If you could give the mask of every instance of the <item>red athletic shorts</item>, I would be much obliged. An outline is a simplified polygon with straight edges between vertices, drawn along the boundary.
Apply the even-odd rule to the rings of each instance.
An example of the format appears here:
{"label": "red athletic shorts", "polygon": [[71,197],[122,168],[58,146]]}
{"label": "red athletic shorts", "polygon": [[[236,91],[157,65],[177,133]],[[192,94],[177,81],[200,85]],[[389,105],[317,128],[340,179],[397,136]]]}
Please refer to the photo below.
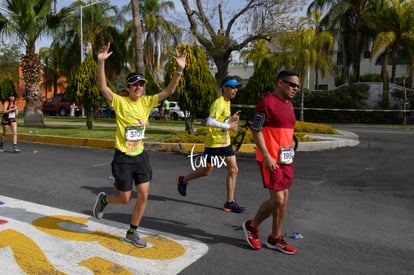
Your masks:
{"label": "red athletic shorts", "polygon": [[264,188],[267,188],[271,190],[280,191],[287,189],[289,189],[293,182],[294,172],[294,168],[293,163],[289,164],[279,164],[279,168],[278,168],[271,172],[265,168],[264,163],[258,161],[259,168],[261,172],[263,183]]}

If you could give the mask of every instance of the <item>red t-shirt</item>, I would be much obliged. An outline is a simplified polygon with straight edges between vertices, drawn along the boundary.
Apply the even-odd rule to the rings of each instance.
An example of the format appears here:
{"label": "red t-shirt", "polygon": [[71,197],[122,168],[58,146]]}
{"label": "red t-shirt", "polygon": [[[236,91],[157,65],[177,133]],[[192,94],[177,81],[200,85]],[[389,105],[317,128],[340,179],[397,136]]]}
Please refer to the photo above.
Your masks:
{"label": "red t-shirt", "polygon": [[[293,138],[294,128],[296,121],[293,105],[290,100],[284,101],[274,94],[268,94],[258,103],[254,109],[253,114],[259,112],[265,114],[265,121],[262,130],[263,137],[270,155],[273,159],[279,160],[280,148],[293,146]],[[256,150],[256,159],[259,161],[263,161],[263,156],[257,148]]]}

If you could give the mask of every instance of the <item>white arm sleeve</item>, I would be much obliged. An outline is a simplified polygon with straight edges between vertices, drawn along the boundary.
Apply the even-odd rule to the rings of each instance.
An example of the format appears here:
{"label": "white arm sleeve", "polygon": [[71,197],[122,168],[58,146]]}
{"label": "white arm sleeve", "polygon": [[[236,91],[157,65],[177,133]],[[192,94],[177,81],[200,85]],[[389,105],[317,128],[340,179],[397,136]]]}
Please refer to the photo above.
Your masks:
{"label": "white arm sleeve", "polygon": [[219,122],[214,118],[210,116],[207,118],[206,125],[213,128],[219,128],[228,130],[230,127],[230,125],[226,123],[221,123]]}

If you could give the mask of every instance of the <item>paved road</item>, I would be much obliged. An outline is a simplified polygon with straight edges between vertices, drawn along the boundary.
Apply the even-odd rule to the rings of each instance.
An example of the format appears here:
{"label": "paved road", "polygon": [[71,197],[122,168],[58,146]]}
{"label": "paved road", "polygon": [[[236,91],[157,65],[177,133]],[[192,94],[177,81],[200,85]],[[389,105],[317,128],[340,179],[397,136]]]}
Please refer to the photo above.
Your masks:
{"label": "paved road", "polygon": [[[284,230],[289,234],[296,230],[304,236],[303,240],[287,240],[299,249],[296,256],[289,256],[264,248],[258,251],[251,250],[245,243],[240,225],[246,219],[253,216],[261,201],[267,197],[266,192],[260,186],[260,179],[254,159],[251,155],[242,155],[238,157],[240,171],[236,193],[238,201],[248,208],[244,214],[225,213],[222,209],[225,191],[224,185],[225,169],[216,169],[210,177],[197,180],[189,185],[187,197],[182,197],[177,193],[174,181],[175,175],[190,171],[190,161],[185,155],[173,153],[150,152],[154,175],[149,202],[142,225],[143,234],[159,234],[175,240],[185,248],[186,253],[160,268],[154,260],[137,261],[137,274],[147,273],[145,267],[149,265],[152,274],[274,274],[412,274],[414,269],[414,193],[412,164],[414,160],[414,129],[342,128],[360,136],[360,145],[318,152],[299,152],[295,158],[297,177],[291,193]],[[0,194],[9,198],[36,203],[31,209],[41,208],[38,204],[76,213],[83,217],[90,217],[96,194],[100,191],[112,192],[109,167],[112,156],[112,150],[21,143],[22,152],[18,154],[4,153],[0,155],[1,173]],[[112,223],[116,223],[117,231],[111,234],[121,234],[128,224],[132,205],[108,207],[102,222],[92,219],[88,224],[90,228],[110,230]],[[11,209],[0,206],[0,219],[12,219]],[[0,261],[8,263],[12,254],[0,246]],[[270,231],[270,220],[262,225],[261,238],[264,242]],[[67,257],[64,250],[55,255],[51,252],[46,253],[51,259]],[[0,225],[0,232],[5,225]]]}

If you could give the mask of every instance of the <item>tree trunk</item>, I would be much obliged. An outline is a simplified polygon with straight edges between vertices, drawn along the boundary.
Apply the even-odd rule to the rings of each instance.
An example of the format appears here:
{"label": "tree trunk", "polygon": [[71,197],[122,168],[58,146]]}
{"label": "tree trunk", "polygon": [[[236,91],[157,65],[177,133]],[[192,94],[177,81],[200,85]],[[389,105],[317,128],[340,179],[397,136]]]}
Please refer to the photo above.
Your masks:
{"label": "tree trunk", "polygon": [[357,33],[356,43],[356,47],[355,51],[356,53],[354,57],[354,66],[355,82],[360,82],[360,72],[361,54],[361,33],[359,30]]}
{"label": "tree trunk", "polygon": [[315,90],[319,90],[319,71],[318,67],[315,67]]}
{"label": "tree trunk", "polygon": [[24,81],[26,86],[25,89],[25,96],[26,102],[24,118],[24,126],[44,126],[41,98],[41,91],[40,87],[41,71],[40,62],[39,58],[35,52],[35,48],[27,46],[26,50],[26,54],[22,57],[21,68],[23,75]]}
{"label": "tree trunk", "polygon": [[399,50],[400,48],[398,44],[394,46],[392,53],[392,66],[390,83],[395,83],[396,79],[396,68],[398,61],[398,56]]}
{"label": "tree trunk", "polygon": [[131,0],[132,14],[133,18],[134,30],[134,35],[135,57],[135,71],[142,74],[145,75],[145,71],[143,57],[143,52],[142,33],[142,29],[139,11],[139,7],[138,0]]}
{"label": "tree trunk", "polygon": [[92,108],[88,107],[90,108],[85,108],[86,110],[86,116],[87,120],[86,121],[86,125],[89,130],[92,130],[93,126],[94,116],[94,112],[93,108]]}
{"label": "tree trunk", "polygon": [[[40,94],[40,88],[33,88],[39,91],[33,93],[33,89],[31,92],[29,85],[25,88],[28,93],[25,98],[26,100],[26,105],[24,111],[24,125],[27,126],[45,126],[43,118],[42,105]],[[35,86],[39,86],[37,85],[32,85]]]}
{"label": "tree trunk", "polygon": [[342,62],[342,75],[341,75],[343,84],[344,83],[349,83],[349,71],[348,58],[346,48],[346,43],[343,39],[341,43]]}
{"label": "tree trunk", "polygon": [[388,65],[389,48],[387,46],[384,53],[384,58],[382,66],[383,87],[382,100],[381,104],[384,109],[388,107],[389,103],[388,96],[389,98],[389,76],[387,67]]}
{"label": "tree trunk", "polygon": [[194,132],[194,124],[195,118],[193,116],[189,116],[191,117],[185,119],[185,132],[188,134],[193,134]]}

